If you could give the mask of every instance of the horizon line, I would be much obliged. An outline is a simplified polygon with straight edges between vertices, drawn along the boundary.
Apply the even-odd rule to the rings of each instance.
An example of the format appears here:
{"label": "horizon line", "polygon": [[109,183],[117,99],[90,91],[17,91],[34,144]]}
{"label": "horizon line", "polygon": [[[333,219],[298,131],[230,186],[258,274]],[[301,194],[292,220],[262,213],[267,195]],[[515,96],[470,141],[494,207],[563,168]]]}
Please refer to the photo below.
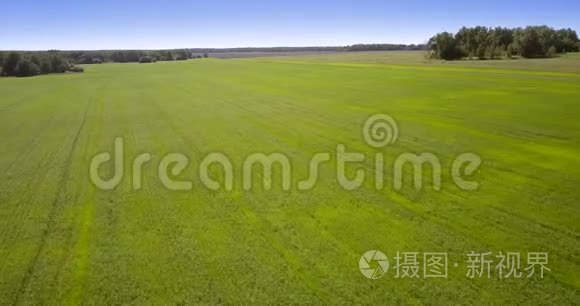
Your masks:
{"label": "horizon line", "polygon": [[293,46],[285,45],[279,46],[254,46],[232,47],[187,47],[165,48],[116,48],[110,49],[106,48],[102,49],[59,49],[55,48],[47,49],[0,49],[0,52],[37,52],[60,51],[68,52],[83,51],[154,51],[177,50],[185,50],[189,49],[198,50],[219,50],[242,49],[264,49],[287,48],[343,48],[358,45],[394,45],[415,46],[426,45],[426,43],[354,43],[356,44],[336,45],[311,45]]}

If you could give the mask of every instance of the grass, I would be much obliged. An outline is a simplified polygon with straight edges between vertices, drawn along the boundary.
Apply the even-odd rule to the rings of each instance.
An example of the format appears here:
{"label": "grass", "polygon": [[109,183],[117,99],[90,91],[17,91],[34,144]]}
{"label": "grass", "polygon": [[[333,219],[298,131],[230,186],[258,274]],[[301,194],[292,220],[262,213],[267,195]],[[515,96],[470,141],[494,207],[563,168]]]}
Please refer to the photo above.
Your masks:
{"label": "grass", "polygon": [[509,59],[505,58],[492,60],[488,60],[466,59],[454,61],[447,61],[431,59],[426,58],[426,51],[390,51],[388,52],[348,52],[319,55],[285,56],[267,58],[292,62],[323,63],[347,63],[370,64],[384,64],[404,66],[437,67],[449,67],[472,68],[492,70],[494,69],[509,70],[524,70],[533,71],[569,73],[580,74],[580,53],[571,53],[557,56],[553,58],[531,59],[517,58]]}
{"label": "grass", "polygon": [[[541,62],[524,61],[470,62],[423,64],[409,60],[391,61],[393,55],[414,58],[416,53],[371,53],[359,54],[220,60],[215,59],[151,64],[111,64],[87,66],[84,74],[44,76],[26,79],[0,78],[0,133],[2,141],[0,156],[0,301],[7,303],[90,304],[113,303],[426,303],[512,303],[575,304],[580,283],[579,240],[580,128],[580,76],[575,55]],[[281,191],[277,181],[273,190],[242,191],[240,175],[236,176],[234,192],[210,191],[202,186],[194,169],[206,153],[218,151],[229,155],[238,169],[244,157],[256,152],[284,152],[291,157],[296,178],[306,178],[310,157],[316,152],[332,152],[338,143],[346,144],[349,151],[378,152],[364,144],[360,130],[366,118],[375,113],[388,113],[398,121],[401,135],[397,143],[386,150],[388,166],[398,153],[430,151],[438,155],[447,169],[457,153],[476,152],[485,162],[474,178],[482,184],[476,193],[458,190],[445,172],[442,191],[405,189],[396,193],[391,186],[377,192],[370,183],[355,191],[344,191],[336,184],[334,165],[323,168],[320,181],[311,192]],[[395,279],[392,269],[380,280],[367,280],[358,271],[359,256],[371,249],[383,250],[392,259],[397,251],[449,252],[449,279]],[[544,279],[466,279],[466,252],[537,251],[549,252],[551,270]],[[98,191],[89,181],[89,161],[97,152],[111,151],[116,136],[124,136],[127,158],[146,151],[153,154],[153,162],[145,168],[143,190],[134,191],[128,178],[114,191]],[[192,164],[181,177],[194,179],[193,192],[167,191],[158,180],[156,166],[165,153],[180,152],[192,157]],[[519,69],[532,66],[545,72]]]}

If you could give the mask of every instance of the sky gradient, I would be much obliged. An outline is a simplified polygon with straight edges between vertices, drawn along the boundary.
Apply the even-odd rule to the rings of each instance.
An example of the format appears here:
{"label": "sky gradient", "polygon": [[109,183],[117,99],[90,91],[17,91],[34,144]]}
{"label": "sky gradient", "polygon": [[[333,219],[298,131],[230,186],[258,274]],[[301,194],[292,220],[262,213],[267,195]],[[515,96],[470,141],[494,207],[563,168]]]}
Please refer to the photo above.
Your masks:
{"label": "sky gradient", "polygon": [[505,26],[510,27],[544,24],[558,28],[567,26],[580,31],[580,1],[513,1],[509,0],[467,1],[386,1],[364,0],[354,1],[330,0],[310,1],[303,0],[271,1],[248,0],[244,1],[219,0],[213,1],[160,0],[125,1],[103,0],[65,0],[41,1],[19,0],[1,4],[0,29],[0,50],[38,50],[151,49],[221,47],[314,46],[331,46],[361,43],[422,43],[435,33],[443,31],[455,31],[463,25]]}

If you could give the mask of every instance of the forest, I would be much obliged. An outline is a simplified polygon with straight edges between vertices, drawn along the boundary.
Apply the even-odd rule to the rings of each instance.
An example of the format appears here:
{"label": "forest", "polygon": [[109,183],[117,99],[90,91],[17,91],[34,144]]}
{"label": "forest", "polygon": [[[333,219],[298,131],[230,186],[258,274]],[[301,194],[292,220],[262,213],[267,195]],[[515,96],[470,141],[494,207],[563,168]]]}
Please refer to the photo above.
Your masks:
{"label": "forest", "polygon": [[479,26],[469,28],[463,27],[455,34],[447,32],[438,33],[430,39],[428,43],[431,57],[447,60],[454,60],[463,58],[494,59],[502,57],[510,58],[516,56],[527,58],[550,58],[563,53],[579,51],[580,45],[576,31],[569,28],[556,30],[546,25],[542,26],[528,26],[524,28],[505,28],[501,27],[491,28]]}

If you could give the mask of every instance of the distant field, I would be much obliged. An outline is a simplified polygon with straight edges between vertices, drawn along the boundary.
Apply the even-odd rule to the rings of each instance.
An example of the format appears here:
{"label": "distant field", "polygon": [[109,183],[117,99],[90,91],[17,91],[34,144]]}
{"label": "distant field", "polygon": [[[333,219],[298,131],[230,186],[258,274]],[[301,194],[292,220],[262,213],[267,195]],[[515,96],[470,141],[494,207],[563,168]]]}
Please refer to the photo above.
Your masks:
{"label": "distant field", "polygon": [[[271,303],[424,304],[475,303],[577,304],[580,285],[580,192],[580,59],[577,54],[546,60],[424,63],[419,52],[379,52],[230,60],[210,59],[150,64],[110,64],[86,66],[83,74],[0,79],[0,169],[0,300],[4,304],[58,304]],[[210,191],[194,179],[192,191],[170,191],[160,184],[156,168],[162,155],[177,151],[193,158],[181,179],[198,177],[194,167],[207,152],[224,152],[239,170],[243,158],[255,152],[282,152],[290,157],[295,175],[300,179],[308,176],[308,162],[314,153],[335,151],[337,143],[370,156],[385,151],[386,172],[391,172],[394,156],[406,152],[434,152],[444,163],[442,191],[428,187],[418,193],[408,183],[401,192],[395,192],[388,177],[383,191],[377,191],[372,180],[359,189],[348,192],[337,185],[335,163],[326,164],[313,191],[282,191],[277,179],[272,190],[242,191],[240,174],[235,177],[234,191]],[[359,257],[368,250],[383,250],[392,261],[397,252],[448,252],[450,273],[448,279],[395,279],[393,265],[383,279],[369,280],[359,273]],[[466,278],[466,254],[470,252],[549,252],[549,270],[543,279]],[[150,151],[153,161],[145,167],[142,190],[131,189],[130,163],[125,166],[126,179],[113,191],[97,190],[89,179],[89,162],[96,153],[113,150],[114,137],[124,137],[126,158]],[[385,149],[373,149],[364,143],[360,130],[367,117],[384,112],[397,120],[400,132],[398,142]],[[461,191],[449,180],[451,159],[463,152],[475,152],[485,161],[473,178],[481,184],[478,191]],[[373,160],[358,166],[372,176]]]}
{"label": "distant field", "polygon": [[382,51],[380,52],[345,52],[321,55],[313,54],[281,57],[278,59],[290,60],[313,63],[345,63],[343,62],[356,63],[377,64],[434,66],[453,67],[462,67],[485,68],[527,70],[567,72],[580,74],[580,53],[572,53],[561,55],[555,58],[545,59],[525,59],[521,58],[507,59],[507,58],[492,60],[467,60],[448,61],[428,59],[425,51]]}
{"label": "distant field", "polygon": [[338,52],[324,51],[294,51],[290,52],[258,51],[247,51],[245,52],[210,52],[208,56],[215,58],[227,59],[236,58],[244,58],[267,57],[290,56],[320,55],[334,54]]}

